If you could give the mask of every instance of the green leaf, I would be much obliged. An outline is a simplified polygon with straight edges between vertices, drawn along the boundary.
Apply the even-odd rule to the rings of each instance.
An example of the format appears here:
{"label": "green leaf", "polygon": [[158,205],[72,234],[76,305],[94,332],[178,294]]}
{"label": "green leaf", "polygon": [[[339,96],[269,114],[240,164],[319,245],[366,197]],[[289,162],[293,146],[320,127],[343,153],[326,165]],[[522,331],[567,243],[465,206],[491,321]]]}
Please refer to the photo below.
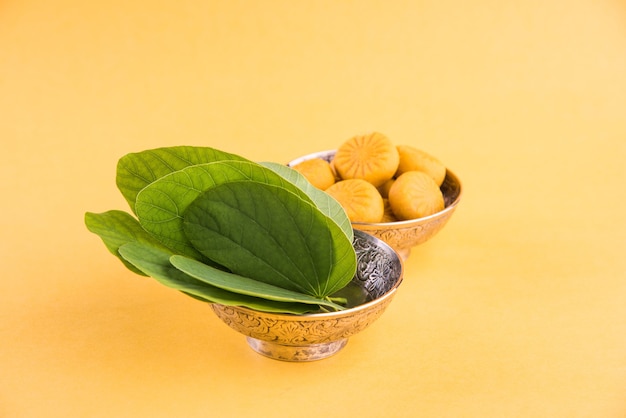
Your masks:
{"label": "green leaf", "polygon": [[116,184],[133,211],[135,211],[135,200],[137,195],[144,187],[165,175],[182,169],[188,166],[224,160],[248,160],[240,156],[208,147],[184,146],[174,146],[147,150],[136,153],[131,153],[124,156],[117,163]]}
{"label": "green leaf", "polygon": [[345,308],[327,300],[315,298],[311,296],[301,293],[292,291],[231,273],[226,272],[213,268],[198,261],[181,255],[173,255],[170,259],[171,264],[183,272],[197,279],[222,289],[241,294],[279,302],[293,302],[306,304],[327,306],[336,310],[343,310]]}
{"label": "green leaf", "polygon": [[190,242],[198,251],[236,274],[269,284],[320,298],[328,296],[346,285],[354,275],[356,268],[356,255],[351,243],[342,229],[313,205],[285,188],[253,181],[237,181],[215,186],[195,199],[189,206],[184,215],[184,231]]}
{"label": "green leaf", "polygon": [[[318,310],[318,308],[308,304],[279,302],[245,295],[233,292],[216,287],[194,278],[173,266],[169,261],[173,254],[169,251],[138,242],[132,242],[120,247],[119,252],[124,258],[146,274],[152,277],[160,283],[166,286],[180,291],[192,297],[211,303],[217,303],[234,306],[242,306],[257,310],[268,312],[276,312],[300,314]],[[212,269],[217,272],[221,270]]]}
{"label": "green leaf", "polygon": [[218,162],[190,166],[162,177],[141,190],[136,197],[136,212],[142,226],[175,252],[197,259],[202,259],[201,255],[190,243],[183,230],[183,214],[187,208],[200,194],[216,185],[238,180],[254,180],[287,188],[306,200],[310,200],[305,193],[293,184],[275,172],[256,163],[248,161],[222,161]]}
{"label": "green leaf", "polygon": [[261,164],[274,171],[298,187],[306,193],[316,205],[320,211],[335,221],[346,234],[349,240],[353,242],[353,230],[352,225],[343,207],[333,198],[328,194],[312,185],[306,178],[306,177],[297,171],[285,165],[273,162],[261,162]]}
{"label": "green leaf", "polygon": [[126,267],[137,274],[144,275],[144,273],[121,257],[118,251],[121,246],[130,242],[138,242],[147,243],[157,247],[163,246],[158,241],[142,228],[138,221],[131,215],[125,212],[117,210],[111,210],[106,212],[97,214],[89,212],[85,213],[85,223],[89,231],[100,236],[108,250],[122,261]]}

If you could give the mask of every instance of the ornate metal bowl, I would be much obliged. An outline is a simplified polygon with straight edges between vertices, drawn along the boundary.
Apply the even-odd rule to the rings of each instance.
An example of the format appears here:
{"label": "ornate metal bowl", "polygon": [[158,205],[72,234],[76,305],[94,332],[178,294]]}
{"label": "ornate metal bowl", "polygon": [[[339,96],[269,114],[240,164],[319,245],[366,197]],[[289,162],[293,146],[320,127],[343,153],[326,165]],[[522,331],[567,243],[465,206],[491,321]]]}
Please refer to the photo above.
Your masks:
{"label": "ornate metal bowl", "polygon": [[[396,250],[404,261],[408,258],[413,247],[425,242],[437,234],[449,220],[459,203],[461,195],[461,183],[453,172],[447,170],[445,179],[441,187],[444,198],[445,206],[443,210],[432,215],[425,217],[410,220],[384,223],[368,223],[356,222],[352,224],[355,229],[362,230],[383,240]],[[335,150],[329,150],[310,154],[303,156],[288,163],[289,166],[293,166],[303,161],[315,158],[322,158],[331,162],[335,154]]]}
{"label": "ornate metal bowl", "polygon": [[300,315],[267,313],[241,307],[226,306],[218,304],[211,305],[213,310],[221,320],[235,330],[245,335],[249,346],[258,353],[274,359],[297,362],[319,360],[335,354],[345,346],[349,337],[365,329],[379,317],[390,303],[402,281],[403,273],[402,261],[394,250],[381,240],[355,229],[353,245],[357,254],[357,271],[350,285],[365,295],[365,302],[342,311]]}

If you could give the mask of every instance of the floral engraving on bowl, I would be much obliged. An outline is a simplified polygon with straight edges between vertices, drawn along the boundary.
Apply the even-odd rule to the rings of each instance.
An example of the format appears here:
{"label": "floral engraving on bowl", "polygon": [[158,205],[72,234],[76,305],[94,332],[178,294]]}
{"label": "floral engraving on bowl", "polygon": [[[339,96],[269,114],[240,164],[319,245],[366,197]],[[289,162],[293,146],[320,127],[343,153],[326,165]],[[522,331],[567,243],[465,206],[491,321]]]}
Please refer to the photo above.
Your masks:
{"label": "floral engraving on bowl", "polygon": [[300,346],[305,345],[326,343],[350,337],[366,328],[380,316],[392,299],[388,298],[381,303],[376,305],[373,309],[359,312],[359,314],[335,318],[326,317],[318,319],[311,317],[303,316],[301,320],[294,316],[282,319],[264,315],[259,312],[251,312],[244,308],[233,307],[215,304],[212,305],[213,310],[222,321],[235,330],[249,337],[261,340],[280,343],[282,345]]}
{"label": "floral engraving on bowl", "polygon": [[353,243],[357,256],[357,271],[353,281],[356,281],[368,294],[370,299],[376,299],[388,292],[393,285],[387,278],[390,277],[396,277],[400,274],[398,270],[401,268],[399,264],[393,262],[390,253],[382,251],[376,251],[376,245],[371,241],[359,236],[355,236]]}
{"label": "floral engraving on bowl", "polygon": [[374,226],[369,226],[355,225],[355,228],[362,230],[381,239],[397,250],[408,248],[421,244],[427,241],[439,232],[449,219],[453,211],[452,209],[445,214],[437,218],[431,220],[426,224],[412,224],[406,227],[397,227],[393,228],[393,224],[387,224],[383,227],[377,228]]}

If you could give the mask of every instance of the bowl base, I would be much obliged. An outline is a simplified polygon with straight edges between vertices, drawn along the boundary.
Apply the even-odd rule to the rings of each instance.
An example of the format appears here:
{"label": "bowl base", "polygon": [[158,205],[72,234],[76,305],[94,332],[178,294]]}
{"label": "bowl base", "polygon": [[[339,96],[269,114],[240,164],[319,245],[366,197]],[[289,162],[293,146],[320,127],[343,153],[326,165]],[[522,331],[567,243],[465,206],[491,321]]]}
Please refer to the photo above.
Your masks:
{"label": "bowl base", "polygon": [[332,356],[342,349],[346,344],[349,339],[346,338],[326,343],[297,346],[286,345],[265,341],[250,337],[246,337],[249,346],[256,352],[267,357],[277,360],[293,362],[302,362],[320,360]]}

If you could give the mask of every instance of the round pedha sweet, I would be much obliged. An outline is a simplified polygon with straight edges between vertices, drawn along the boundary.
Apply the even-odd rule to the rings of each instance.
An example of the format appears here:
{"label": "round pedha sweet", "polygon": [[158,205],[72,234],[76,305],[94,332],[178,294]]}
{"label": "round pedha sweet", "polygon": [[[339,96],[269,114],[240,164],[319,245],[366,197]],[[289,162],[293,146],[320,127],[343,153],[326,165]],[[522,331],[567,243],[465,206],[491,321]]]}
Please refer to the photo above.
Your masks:
{"label": "round pedha sweet", "polygon": [[431,215],[444,209],[445,206],[442,192],[432,177],[424,172],[418,171],[409,171],[400,175],[389,190],[389,203],[394,214],[400,220],[406,220],[419,218]]}
{"label": "round pedha sweet", "polygon": [[344,180],[351,179],[362,179],[378,187],[393,177],[397,170],[399,162],[399,154],[396,147],[389,138],[379,132],[375,132],[370,134],[355,136],[347,140],[338,148],[334,158],[334,166],[340,178]]}
{"label": "round pedha sweet", "polygon": [[336,200],[344,209],[351,222],[380,222],[384,213],[384,205],[382,197],[376,188],[370,183],[361,179],[348,179],[339,181],[328,188],[326,192]]}
{"label": "round pedha sweet", "polygon": [[399,162],[396,177],[400,176],[402,174],[411,171],[419,171],[424,172],[431,176],[437,185],[437,186],[441,186],[446,176],[446,166],[433,156],[421,150],[411,146],[405,145],[398,145],[397,148],[399,155]]}
{"label": "round pedha sweet", "polygon": [[313,158],[315,159],[306,160],[292,167],[295,170],[301,173],[314,186],[322,190],[325,190],[332,185],[336,181],[334,172],[329,162],[321,158]]}

